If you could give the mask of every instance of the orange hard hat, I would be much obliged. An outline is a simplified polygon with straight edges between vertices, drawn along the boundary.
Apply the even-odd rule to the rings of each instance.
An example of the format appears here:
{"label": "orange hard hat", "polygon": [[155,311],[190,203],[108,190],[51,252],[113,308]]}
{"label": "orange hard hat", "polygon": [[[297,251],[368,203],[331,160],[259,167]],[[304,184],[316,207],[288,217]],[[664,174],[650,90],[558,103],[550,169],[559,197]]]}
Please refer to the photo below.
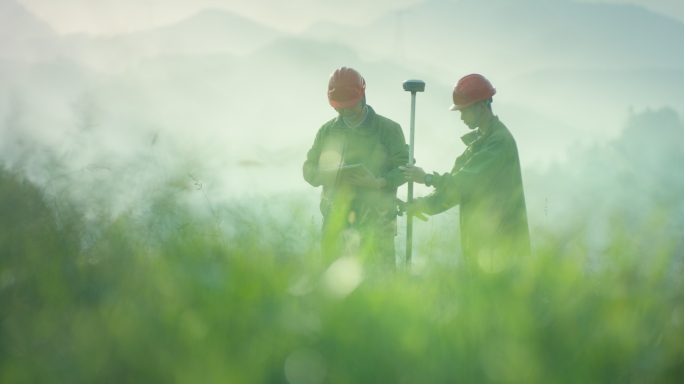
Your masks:
{"label": "orange hard hat", "polygon": [[364,95],[366,86],[365,81],[358,71],[351,68],[341,67],[330,76],[328,88],[328,97],[330,105],[334,108],[344,108],[352,106],[358,103]]}
{"label": "orange hard hat", "polygon": [[453,111],[465,108],[479,101],[486,100],[496,94],[496,90],[488,80],[484,76],[477,74],[471,74],[461,78],[455,86],[452,94],[453,100],[453,104],[450,109]]}

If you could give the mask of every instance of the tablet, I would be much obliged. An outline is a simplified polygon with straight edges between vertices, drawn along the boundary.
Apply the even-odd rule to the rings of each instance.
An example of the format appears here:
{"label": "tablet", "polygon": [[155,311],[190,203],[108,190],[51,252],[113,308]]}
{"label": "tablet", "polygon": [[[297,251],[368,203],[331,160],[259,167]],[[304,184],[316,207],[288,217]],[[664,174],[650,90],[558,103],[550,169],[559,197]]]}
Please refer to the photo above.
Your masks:
{"label": "tablet", "polygon": [[320,170],[320,171],[324,177],[338,177],[342,180],[352,174],[362,176],[366,174],[367,170],[363,164],[356,164],[354,165],[347,165],[345,166],[328,168]]}

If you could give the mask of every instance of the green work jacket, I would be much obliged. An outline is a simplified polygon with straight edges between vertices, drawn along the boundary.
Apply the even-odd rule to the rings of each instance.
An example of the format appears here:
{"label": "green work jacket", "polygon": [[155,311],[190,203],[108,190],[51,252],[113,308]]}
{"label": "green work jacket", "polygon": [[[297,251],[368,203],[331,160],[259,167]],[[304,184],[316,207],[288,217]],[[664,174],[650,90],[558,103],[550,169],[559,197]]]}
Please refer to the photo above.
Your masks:
{"label": "green work jacket", "polygon": [[397,168],[408,163],[408,148],[400,125],[395,122],[377,114],[369,105],[366,118],[360,125],[351,130],[339,116],[326,123],[318,130],[313,145],[307,154],[307,158],[303,166],[303,178],[313,186],[320,186],[319,171],[325,168],[337,166],[341,164],[348,165],[362,164],[377,178],[386,178],[387,186],[379,190],[352,186],[338,179],[333,185],[323,185],[320,208],[325,221],[336,210],[340,217],[348,218],[347,213],[353,212],[353,217],[349,220],[361,225],[365,222],[384,223],[391,221],[396,222],[396,200],[397,188],[405,182],[404,174]]}
{"label": "green work jacket", "polygon": [[466,259],[472,260],[478,257],[483,249],[501,254],[523,256],[530,253],[530,240],[520,163],[516,143],[511,133],[498,118],[494,117],[483,136],[479,131],[473,131],[463,136],[462,140],[468,147],[456,160],[452,171],[441,175],[435,173],[433,181],[435,191],[421,200],[425,213],[432,215],[442,212],[456,205],[460,205],[460,227],[462,248]]}

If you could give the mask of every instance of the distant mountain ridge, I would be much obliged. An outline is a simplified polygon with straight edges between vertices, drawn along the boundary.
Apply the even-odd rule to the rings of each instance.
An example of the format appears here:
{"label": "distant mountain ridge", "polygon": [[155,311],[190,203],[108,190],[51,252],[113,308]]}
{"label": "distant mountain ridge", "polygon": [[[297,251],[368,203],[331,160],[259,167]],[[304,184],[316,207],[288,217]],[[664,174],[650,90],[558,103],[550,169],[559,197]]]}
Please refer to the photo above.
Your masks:
{"label": "distant mountain ridge", "polygon": [[0,0],[0,36],[4,40],[11,37],[11,35],[22,35],[18,37],[48,37],[55,34],[54,30],[47,24],[40,20],[29,11],[15,1],[9,0]]}
{"label": "distant mountain ridge", "polygon": [[268,44],[284,33],[232,13],[215,9],[204,10],[177,23],[144,31],[112,36],[91,36],[83,34],[59,35],[49,27],[16,2],[11,0],[0,0],[0,58],[6,58],[33,61],[63,57],[86,64],[91,68],[107,72],[116,72],[136,64],[141,59],[157,56],[178,55],[199,55],[219,53],[229,53],[235,55],[244,55]]}
{"label": "distant mountain ridge", "polygon": [[235,55],[243,55],[259,48],[273,41],[282,33],[232,13],[220,10],[205,10],[177,23],[145,31],[109,37],[84,38],[80,37],[65,38],[66,44],[63,51],[69,56],[85,63],[92,67],[109,71],[118,71],[136,63],[141,59],[157,56],[180,55],[199,55],[219,53],[229,53]]}
{"label": "distant mountain ridge", "polygon": [[[0,51],[0,100],[15,89],[54,107],[98,93],[102,104],[129,127],[151,123],[183,132],[194,126],[212,134],[232,129],[244,141],[234,140],[234,150],[243,151],[254,137],[267,149],[303,147],[301,134],[313,136],[318,125],[334,116],[325,96],[329,74],[342,65],[359,69],[368,81],[368,102],[384,114],[406,124],[408,99],[400,84],[407,78],[421,78],[429,84],[420,98],[421,143],[429,143],[433,153],[448,153],[462,144],[452,130],[458,115],[447,111],[454,82],[468,72],[483,72],[498,88],[494,107],[516,135],[524,163],[553,158],[575,141],[585,142],[617,134],[630,105],[637,109],[683,105],[684,90],[678,85],[684,77],[683,53],[684,29],[683,24],[637,7],[555,1],[462,0],[458,2],[432,1],[400,11],[362,27],[338,27],[328,24],[300,35],[289,35],[224,11],[208,10],[174,24],[146,31],[108,37],[80,35],[61,36],[36,24],[36,41],[52,42],[52,51],[29,44],[24,46],[46,54],[30,65],[20,59],[4,60]],[[22,26],[31,29],[31,14],[12,7],[26,22]],[[435,154],[421,154],[421,161],[438,163]],[[0,0],[0,5],[12,6],[11,0]]]}
{"label": "distant mountain ridge", "polygon": [[46,23],[35,16],[29,11],[13,0],[0,0],[0,58],[5,58],[29,61],[37,61],[54,55],[56,51],[56,44],[59,38],[58,34]]}
{"label": "distant mountain ridge", "polygon": [[[569,0],[461,0],[457,1],[432,0],[389,14],[365,26],[354,27],[323,23],[313,25],[299,36],[305,38],[348,45],[372,59],[389,59],[400,62],[421,62],[446,72],[467,72],[476,70],[508,77],[550,68],[563,69],[599,69],[684,68],[684,23],[633,5],[574,2]],[[225,53],[241,56],[260,48],[288,34],[226,11],[213,9],[203,11],[177,23],[139,32],[112,36],[60,35],[13,0],[0,0],[0,57],[22,59],[33,61],[61,56],[87,64],[91,68],[115,72],[133,65],[143,58],[161,55],[195,55]]]}
{"label": "distant mountain ridge", "polygon": [[[202,54],[227,52],[238,55],[244,55],[274,40],[281,32],[229,12],[220,10],[211,9],[200,12],[175,24],[137,33],[112,37],[111,41],[138,41],[140,45],[145,45],[152,50],[156,47],[161,52],[179,54]],[[99,38],[98,42],[103,42],[108,39]]]}
{"label": "distant mountain ridge", "polygon": [[[684,23],[633,5],[537,0],[464,0],[456,1],[432,0],[391,14],[363,27],[353,28],[320,23],[302,33],[305,37],[342,42],[377,57],[406,58],[418,60],[461,72],[466,72],[474,69],[509,76],[547,68],[585,69],[590,68],[623,69],[652,68],[684,68]],[[496,69],[505,65],[505,70]]]}

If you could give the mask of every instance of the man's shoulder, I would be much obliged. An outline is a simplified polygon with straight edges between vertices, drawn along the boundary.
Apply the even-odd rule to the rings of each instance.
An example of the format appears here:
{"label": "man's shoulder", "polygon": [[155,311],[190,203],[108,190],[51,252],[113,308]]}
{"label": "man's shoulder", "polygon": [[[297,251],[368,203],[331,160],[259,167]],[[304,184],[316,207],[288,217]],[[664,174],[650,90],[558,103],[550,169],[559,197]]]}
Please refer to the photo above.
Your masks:
{"label": "man's shoulder", "polygon": [[515,141],[514,137],[510,131],[504,123],[497,119],[497,120],[494,125],[492,132],[492,137],[496,137],[502,139]]}
{"label": "man's shoulder", "polygon": [[390,119],[380,115],[376,114],[374,124],[373,124],[377,129],[380,135],[380,139],[384,142],[396,142],[405,143],[405,139],[403,131],[400,125],[396,122]]}
{"label": "man's shoulder", "polygon": [[322,132],[330,130],[333,127],[338,123],[339,117],[340,116],[337,116],[326,122],[319,128],[319,132]]}
{"label": "man's shoulder", "polygon": [[375,119],[374,124],[375,124],[380,127],[385,127],[391,129],[401,129],[401,125],[396,122],[388,118],[376,113],[375,115]]}
{"label": "man's shoulder", "polygon": [[502,145],[506,147],[513,148],[517,151],[517,143],[513,135],[509,129],[501,121],[497,121],[492,132],[489,140],[487,140],[493,144],[491,145]]}

